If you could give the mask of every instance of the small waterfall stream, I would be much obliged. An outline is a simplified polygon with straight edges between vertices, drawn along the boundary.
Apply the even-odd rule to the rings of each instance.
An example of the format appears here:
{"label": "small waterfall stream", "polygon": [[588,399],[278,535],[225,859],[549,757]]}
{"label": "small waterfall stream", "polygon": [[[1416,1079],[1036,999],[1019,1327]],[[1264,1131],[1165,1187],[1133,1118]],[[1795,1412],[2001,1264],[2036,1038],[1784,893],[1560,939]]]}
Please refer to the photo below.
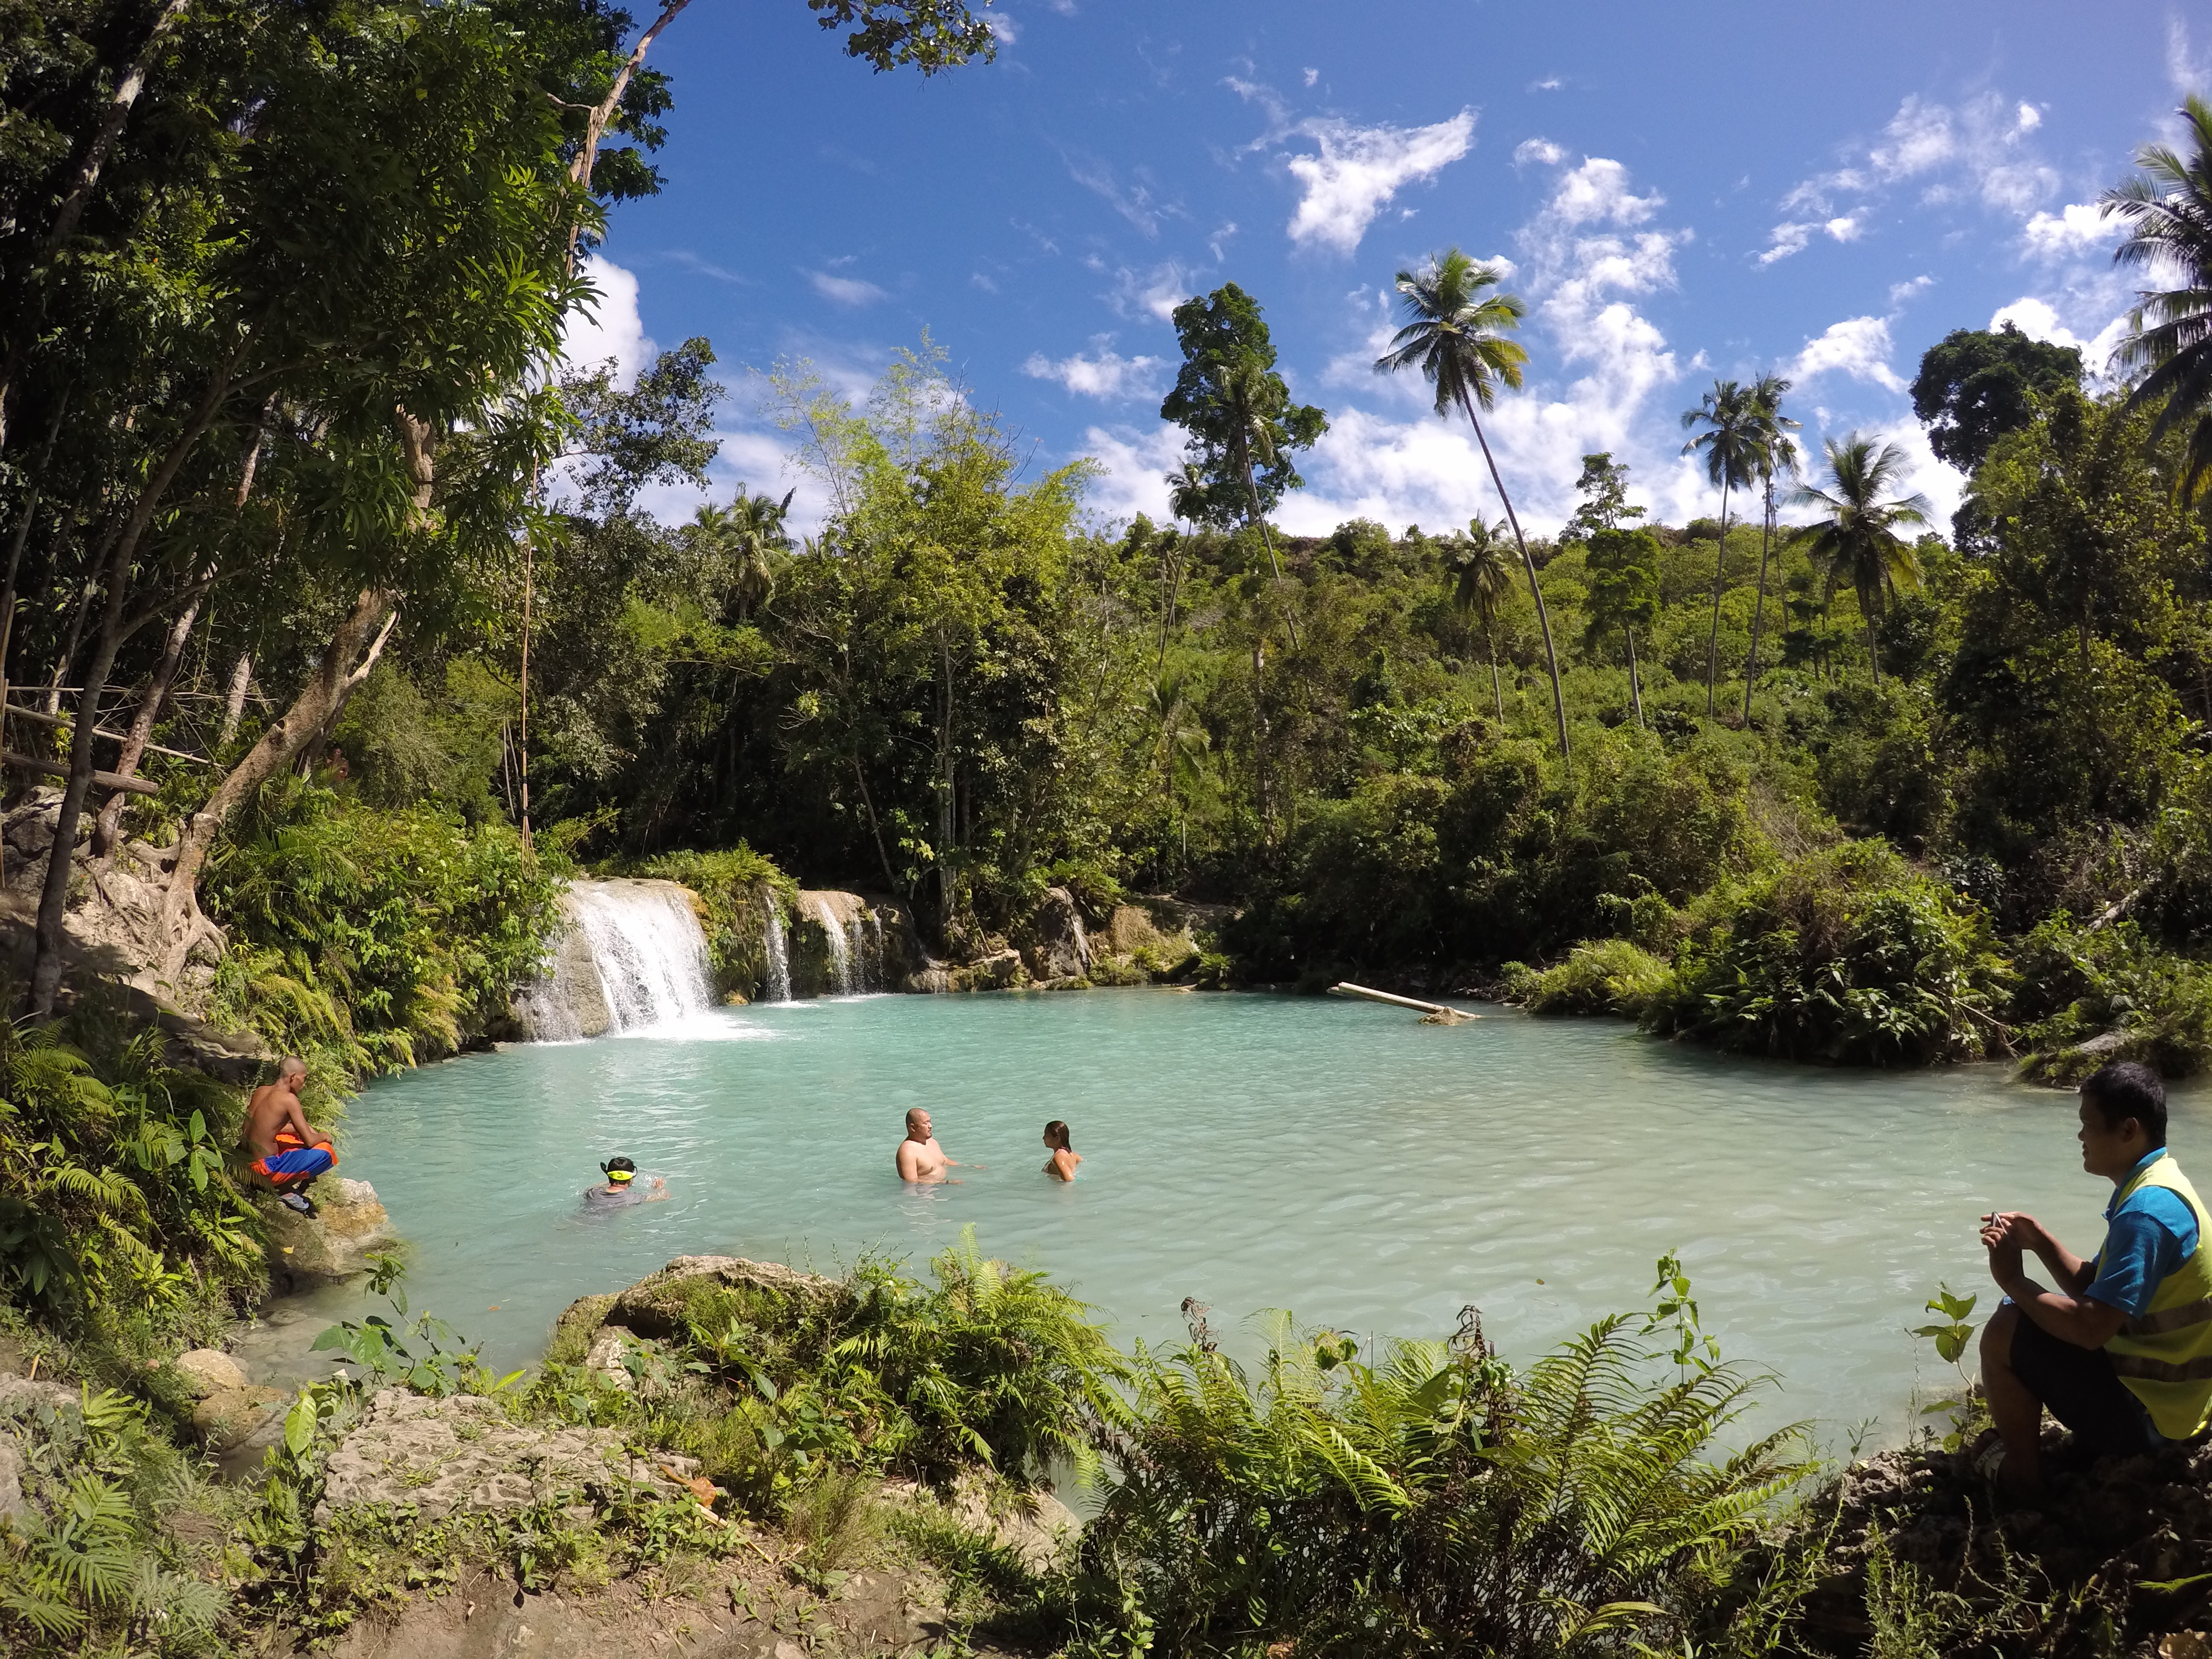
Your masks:
{"label": "small waterfall stream", "polygon": [[773,899],[767,902],[766,935],[768,958],[768,1000],[771,1002],[787,1002],[793,1000],[793,987],[787,942],[781,910]]}
{"label": "small waterfall stream", "polygon": [[616,1032],[629,1031],[708,1011],[714,1005],[705,937],[687,896],[678,889],[660,884],[578,883],[571,889],[575,920],[586,939]]}
{"label": "small waterfall stream", "polygon": [[845,924],[839,919],[835,909],[826,899],[817,896],[814,902],[817,915],[824,932],[831,957],[831,969],[837,993],[842,995],[851,995],[854,988],[853,954]]}
{"label": "small waterfall stream", "polygon": [[557,945],[549,975],[517,994],[516,1010],[532,1040],[556,1042],[641,1030],[708,1012],[714,1003],[705,936],[686,890],[672,883],[655,881],[573,882],[562,898],[569,926]]}

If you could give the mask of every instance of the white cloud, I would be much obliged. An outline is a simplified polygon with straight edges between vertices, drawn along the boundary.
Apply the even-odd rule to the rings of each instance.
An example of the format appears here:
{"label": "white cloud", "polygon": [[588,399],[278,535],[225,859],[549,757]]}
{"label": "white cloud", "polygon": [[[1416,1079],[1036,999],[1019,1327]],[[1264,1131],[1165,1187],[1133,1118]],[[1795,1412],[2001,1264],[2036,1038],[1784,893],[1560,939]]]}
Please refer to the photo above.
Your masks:
{"label": "white cloud", "polygon": [[1196,293],[1203,274],[1171,259],[1141,273],[1126,266],[1116,269],[1114,287],[1105,301],[1117,314],[1132,319],[1150,316],[1164,321],[1170,319],[1173,309]]}
{"label": "white cloud", "polygon": [[1891,307],[1896,307],[1914,298],[1934,285],[1935,278],[1924,274],[1894,284],[1889,289],[1888,298]]}
{"label": "white cloud", "polygon": [[2046,260],[2059,260],[2107,246],[2118,236],[2119,228],[2105,217],[2100,208],[2093,203],[2066,204],[2059,212],[2039,211],[2028,219],[2022,229],[2022,244],[2027,254]]}
{"label": "white cloud", "polygon": [[2056,170],[2039,163],[2031,162],[1991,167],[1983,173],[1980,181],[1982,200],[1994,208],[2016,214],[2024,214],[2057,191],[2061,181]]}
{"label": "white cloud", "polygon": [[1771,233],[1769,247],[1758,257],[1759,264],[1769,264],[1801,252],[1808,246],[1815,226],[1811,222],[1786,222],[1774,227]]}
{"label": "white cloud", "polygon": [[1112,336],[1098,336],[1091,343],[1096,355],[1087,357],[1079,353],[1054,362],[1041,354],[1032,354],[1023,365],[1023,372],[1030,377],[1055,381],[1071,393],[1111,400],[1156,395],[1164,359],[1146,356],[1124,358],[1110,349]]}
{"label": "white cloud", "polygon": [[1532,162],[1546,165],[1555,165],[1565,160],[1567,153],[1560,145],[1540,137],[1523,141],[1513,152],[1513,159],[1517,166]]}
{"label": "white cloud", "polygon": [[1563,78],[1557,76],[1552,76],[1539,80],[1532,83],[1530,90],[1553,91],[1561,89],[1565,83]]}
{"label": "white cloud", "polygon": [[1888,366],[1893,346],[1886,319],[1863,315],[1832,325],[1822,335],[1810,341],[1784,372],[1785,377],[1802,384],[1827,373],[1841,373],[1899,394],[1905,390],[1905,382]]}
{"label": "white cloud", "polygon": [[877,303],[889,297],[885,289],[866,280],[838,276],[819,270],[809,270],[805,274],[815,290],[823,297],[842,306],[858,307]]}
{"label": "white cloud", "polygon": [[1304,85],[1310,88],[1316,85],[1320,77],[1320,70],[1316,68],[1305,68],[1303,72]]}
{"label": "white cloud", "polygon": [[1293,243],[1321,243],[1346,255],[1353,252],[1377,213],[1406,185],[1428,178],[1468,153],[1476,118],[1471,107],[1443,122],[1416,129],[1381,125],[1361,129],[1334,118],[1307,121],[1298,130],[1317,143],[1318,155],[1291,156],[1287,166],[1304,191],[1288,228]]}
{"label": "white cloud", "polygon": [[2023,134],[2033,131],[2040,125],[2043,118],[2039,111],[2033,106],[2023,101],[2018,106],[2015,122],[2015,131]]}
{"label": "white cloud", "polygon": [[1084,436],[1084,453],[1098,461],[1101,469],[1086,495],[1086,506],[1103,521],[1127,520],[1141,512],[1163,523],[1172,518],[1165,476],[1183,465],[1181,430],[1162,423],[1143,430],[1124,426],[1088,428]]}
{"label": "white cloud", "polygon": [[1826,234],[1838,242],[1850,242],[1856,240],[1862,233],[1862,222],[1856,216],[1845,216],[1829,219],[1822,227]]}
{"label": "white cloud", "polygon": [[1960,147],[1949,110],[1942,106],[1923,104],[1917,95],[1908,95],[1884,131],[1884,142],[1873,148],[1868,155],[1878,174],[1887,180],[1908,178],[1928,171],[1951,159]]}
{"label": "white cloud", "polygon": [[626,391],[634,386],[639,374],[657,356],[657,347],[643,331],[639,307],[639,280],[634,273],[598,253],[586,254],[582,273],[598,291],[597,301],[569,312],[563,319],[561,353],[565,362],[582,368],[613,360],[617,384]]}
{"label": "white cloud", "polygon": [[1149,186],[1141,181],[1125,186],[1118,179],[1111,166],[1096,157],[1079,157],[1063,154],[1063,160],[1075,181],[1105,199],[1124,218],[1147,237],[1157,236],[1160,218],[1164,215],[1182,215],[1178,206],[1157,203]]}
{"label": "white cloud", "polygon": [[1782,205],[1796,216],[1831,215],[1838,199],[1880,198],[1888,187],[1919,180],[1923,201],[1934,204],[1976,199],[1998,212],[2024,216],[2057,191],[2061,176],[2033,153],[2028,138],[2042,125],[2041,112],[2030,104],[2008,101],[1991,90],[1954,106],[1906,96],[1877,138],[1839,168],[1804,180],[1784,196]]}

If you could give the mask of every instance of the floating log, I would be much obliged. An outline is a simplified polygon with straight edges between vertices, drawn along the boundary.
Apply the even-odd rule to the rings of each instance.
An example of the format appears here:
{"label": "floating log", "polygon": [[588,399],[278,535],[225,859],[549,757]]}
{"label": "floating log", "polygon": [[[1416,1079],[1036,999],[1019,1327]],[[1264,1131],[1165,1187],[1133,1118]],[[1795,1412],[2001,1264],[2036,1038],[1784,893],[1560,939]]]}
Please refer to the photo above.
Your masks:
{"label": "floating log", "polygon": [[[96,789],[150,796],[161,793],[161,786],[145,780],[105,771],[94,771],[91,783]],[[47,775],[67,777],[69,771],[68,763],[10,752],[0,753],[0,763],[15,769]]]}
{"label": "floating log", "polygon": [[1421,1012],[1425,1024],[1453,1024],[1474,1019],[1480,1016],[1444,1006],[1405,997],[1347,982],[1340,982],[1329,988],[1328,995],[1362,999]]}

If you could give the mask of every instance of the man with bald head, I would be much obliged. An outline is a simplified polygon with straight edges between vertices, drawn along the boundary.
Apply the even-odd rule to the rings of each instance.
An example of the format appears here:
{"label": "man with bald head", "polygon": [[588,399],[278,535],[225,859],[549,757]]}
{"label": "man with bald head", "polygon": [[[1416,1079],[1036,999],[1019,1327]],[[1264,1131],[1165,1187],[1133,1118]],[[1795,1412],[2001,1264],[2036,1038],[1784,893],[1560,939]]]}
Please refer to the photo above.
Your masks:
{"label": "man with bald head", "polygon": [[246,1128],[247,1147],[258,1156],[251,1169],[268,1180],[286,1206],[310,1217],[316,1212],[306,1189],[316,1178],[337,1166],[331,1138],[308,1123],[298,1097],[307,1069],[301,1058],[288,1055],[280,1061],[276,1081],[258,1086],[250,1100]]}
{"label": "man with bald head", "polygon": [[[958,1164],[948,1158],[933,1136],[931,1115],[927,1110],[916,1107],[906,1114],[906,1137],[898,1146],[895,1161],[898,1175],[903,1182],[920,1184],[944,1183],[950,1178],[945,1172]],[[979,1164],[969,1166],[979,1169],[985,1167]]]}

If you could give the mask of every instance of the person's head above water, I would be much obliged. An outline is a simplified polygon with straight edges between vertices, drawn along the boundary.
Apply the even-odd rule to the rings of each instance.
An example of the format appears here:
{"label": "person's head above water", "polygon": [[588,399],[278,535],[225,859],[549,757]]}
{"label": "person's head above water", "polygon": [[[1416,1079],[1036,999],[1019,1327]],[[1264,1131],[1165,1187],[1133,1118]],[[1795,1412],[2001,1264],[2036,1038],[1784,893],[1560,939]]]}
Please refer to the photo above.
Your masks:
{"label": "person's head above water", "polygon": [[600,1167],[608,1180],[610,1186],[618,1188],[625,1186],[635,1178],[636,1166],[629,1158],[617,1156],[605,1162]]}
{"label": "person's head above water", "polygon": [[925,1109],[915,1108],[908,1110],[905,1115],[905,1125],[908,1139],[925,1141],[932,1138],[933,1129],[931,1115]]}
{"label": "person's head above water", "polygon": [[1072,1150],[1068,1127],[1065,1121],[1054,1119],[1046,1125],[1043,1133],[1043,1140],[1046,1145],[1056,1150]]}
{"label": "person's head above water", "polygon": [[2164,1085],[2159,1076],[2147,1066],[2129,1060],[2105,1065],[2081,1085],[2080,1139],[2085,1170],[2114,1179],[2124,1176],[2148,1153],[2166,1146],[2168,1115]]}

